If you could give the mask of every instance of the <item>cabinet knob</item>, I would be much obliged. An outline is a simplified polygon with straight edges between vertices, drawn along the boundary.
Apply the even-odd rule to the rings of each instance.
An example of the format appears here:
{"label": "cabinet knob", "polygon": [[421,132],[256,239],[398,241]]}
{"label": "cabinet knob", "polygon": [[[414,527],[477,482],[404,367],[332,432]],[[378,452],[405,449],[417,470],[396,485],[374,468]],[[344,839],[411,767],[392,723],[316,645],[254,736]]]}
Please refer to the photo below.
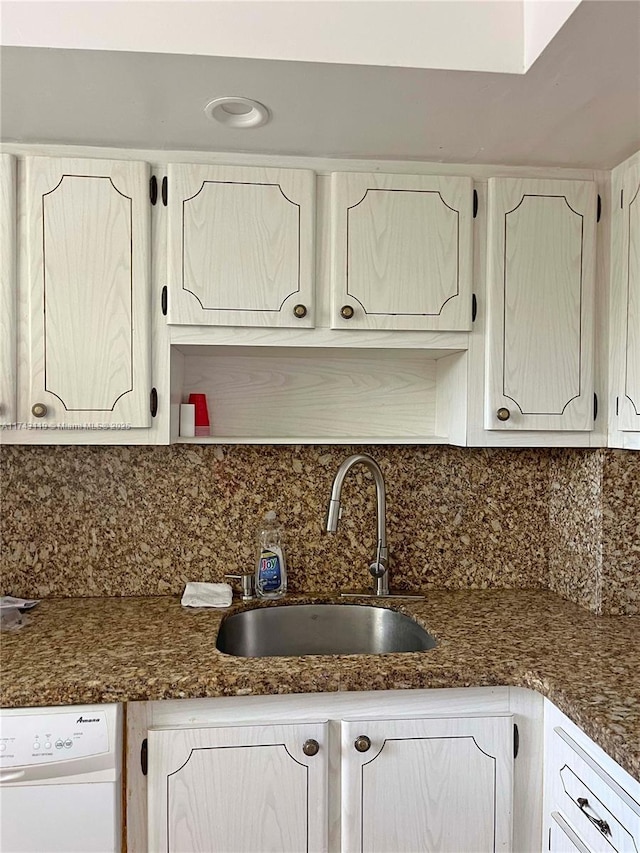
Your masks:
{"label": "cabinet knob", "polygon": [[355,312],[353,307],[349,305],[343,305],[340,310],[340,314],[343,319],[349,319],[353,318]]}
{"label": "cabinet knob", "polygon": [[293,313],[296,318],[304,318],[307,314],[307,309],[305,305],[301,304],[296,304],[293,309]]}
{"label": "cabinet knob", "polygon": [[34,416],[38,418],[41,418],[47,415],[47,406],[43,403],[35,403],[32,407],[31,411]]}
{"label": "cabinet knob", "polygon": [[497,416],[498,420],[503,421],[507,421],[510,417],[510,409],[502,407],[497,410]]}
{"label": "cabinet knob", "polygon": [[316,755],[319,751],[320,747],[318,742],[314,739],[309,739],[304,742],[302,749],[304,754],[308,756],[312,756]]}
{"label": "cabinet knob", "polygon": [[371,746],[371,742],[369,738],[365,735],[359,735],[354,742],[355,749],[359,752],[363,753],[369,750]]}

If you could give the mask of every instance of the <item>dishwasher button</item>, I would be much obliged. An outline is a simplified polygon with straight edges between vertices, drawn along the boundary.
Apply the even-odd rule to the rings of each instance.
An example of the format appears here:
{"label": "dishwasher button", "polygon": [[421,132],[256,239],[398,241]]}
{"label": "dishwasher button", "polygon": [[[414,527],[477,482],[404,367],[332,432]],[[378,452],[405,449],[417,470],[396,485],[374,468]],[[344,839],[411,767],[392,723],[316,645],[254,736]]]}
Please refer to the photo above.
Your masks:
{"label": "dishwasher button", "polygon": [[46,742],[45,745],[44,744],[46,750],[50,750],[51,748],[51,744],[50,742]]}
{"label": "dishwasher button", "polygon": [[71,739],[67,739],[64,743],[65,748],[71,748],[73,744],[73,742]]}
{"label": "dishwasher button", "polygon": [[6,743],[2,742],[4,743],[0,743],[0,751],[4,752],[6,749]]}
{"label": "dishwasher button", "polygon": [[60,739],[58,739],[55,744],[56,748],[59,749],[63,748],[64,744],[64,742]]}
{"label": "dishwasher button", "polygon": [[36,740],[33,744],[33,749],[35,750],[39,750],[40,748],[40,743],[37,741]]}

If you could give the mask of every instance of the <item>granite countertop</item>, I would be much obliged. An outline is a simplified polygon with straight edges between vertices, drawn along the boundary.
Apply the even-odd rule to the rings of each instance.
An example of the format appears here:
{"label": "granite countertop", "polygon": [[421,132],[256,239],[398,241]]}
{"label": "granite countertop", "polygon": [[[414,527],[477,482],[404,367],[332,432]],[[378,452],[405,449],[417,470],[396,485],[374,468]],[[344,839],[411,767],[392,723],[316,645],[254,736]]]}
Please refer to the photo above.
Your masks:
{"label": "granite countertop", "polygon": [[[259,694],[508,685],[534,689],[550,699],[637,780],[640,776],[640,617],[597,617],[549,592],[529,590],[429,590],[424,601],[394,600],[384,604],[412,616],[439,639],[437,648],[425,652],[381,655],[288,657],[252,659],[222,655],[215,647],[220,620],[231,610],[185,609],[176,597],[56,599],[44,600],[28,616],[28,625],[16,632],[1,635],[1,707],[30,707],[71,704]],[[287,601],[329,601],[321,597],[289,596]]]}

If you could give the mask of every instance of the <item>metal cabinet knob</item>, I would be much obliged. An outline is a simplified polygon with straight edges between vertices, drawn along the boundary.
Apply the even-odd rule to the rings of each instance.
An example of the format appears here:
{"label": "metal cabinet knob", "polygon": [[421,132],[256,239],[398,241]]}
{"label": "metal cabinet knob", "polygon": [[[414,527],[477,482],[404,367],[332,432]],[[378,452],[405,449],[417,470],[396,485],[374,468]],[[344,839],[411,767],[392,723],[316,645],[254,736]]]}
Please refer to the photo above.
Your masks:
{"label": "metal cabinet knob", "polygon": [[314,739],[309,739],[304,742],[302,749],[304,754],[308,756],[312,756],[316,755],[319,751],[320,747],[318,742]]}
{"label": "metal cabinet knob", "polygon": [[497,416],[498,420],[503,421],[507,421],[510,417],[510,409],[502,407],[497,410]]}
{"label": "metal cabinet knob", "polygon": [[349,319],[353,318],[355,312],[353,307],[349,305],[343,305],[340,310],[340,314],[343,319]]}
{"label": "metal cabinet knob", "polygon": [[44,417],[47,413],[47,406],[43,403],[35,403],[31,408],[32,413],[35,417],[40,418]]}
{"label": "metal cabinet knob", "polygon": [[371,742],[369,738],[365,735],[359,735],[354,742],[355,749],[359,752],[363,753],[369,750],[371,746]]}
{"label": "metal cabinet knob", "polygon": [[305,317],[307,314],[307,309],[305,305],[301,304],[296,304],[293,309],[293,313],[295,317],[300,319]]}

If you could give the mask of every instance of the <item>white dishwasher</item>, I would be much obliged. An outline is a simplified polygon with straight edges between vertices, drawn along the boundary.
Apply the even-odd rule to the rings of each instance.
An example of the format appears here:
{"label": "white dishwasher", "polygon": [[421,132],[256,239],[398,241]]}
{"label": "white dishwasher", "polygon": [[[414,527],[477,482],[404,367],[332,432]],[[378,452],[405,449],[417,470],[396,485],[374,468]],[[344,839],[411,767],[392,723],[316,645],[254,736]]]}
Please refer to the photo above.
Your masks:
{"label": "white dishwasher", "polygon": [[0,853],[118,853],[121,849],[121,780],[122,710],[120,705],[87,705],[75,706],[0,710]]}

